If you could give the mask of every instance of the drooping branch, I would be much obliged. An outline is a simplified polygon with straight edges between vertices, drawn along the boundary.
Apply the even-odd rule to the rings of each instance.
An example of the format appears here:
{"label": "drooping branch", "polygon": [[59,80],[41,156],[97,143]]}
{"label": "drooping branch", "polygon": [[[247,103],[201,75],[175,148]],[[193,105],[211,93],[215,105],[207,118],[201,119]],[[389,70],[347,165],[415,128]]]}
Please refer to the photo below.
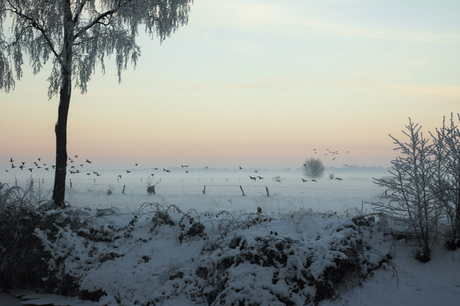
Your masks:
{"label": "drooping branch", "polygon": [[118,7],[117,9],[114,9],[101,14],[96,18],[90,22],[84,27],[74,35],[74,40],[75,40],[85,33],[85,32],[91,28],[95,25],[99,23],[100,23],[101,20],[114,14],[118,11]]}
{"label": "drooping branch", "polygon": [[[36,20],[31,17],[24,14],[15,7],[13,6],[12,5],[13,9],[5,9],[7,10],[29,22],[29,27],[31,27],[37,30],[41,33],[45,40],[51,51],[55,56],[60,63],[61,59],[60,54],[57,52],[51,40],[47,34],[45,29],[41,26],[40,26]],[[13,44],[17,43],[20,39],[20,37],[27,27],[25,27],[21,32],[19,36]]]}

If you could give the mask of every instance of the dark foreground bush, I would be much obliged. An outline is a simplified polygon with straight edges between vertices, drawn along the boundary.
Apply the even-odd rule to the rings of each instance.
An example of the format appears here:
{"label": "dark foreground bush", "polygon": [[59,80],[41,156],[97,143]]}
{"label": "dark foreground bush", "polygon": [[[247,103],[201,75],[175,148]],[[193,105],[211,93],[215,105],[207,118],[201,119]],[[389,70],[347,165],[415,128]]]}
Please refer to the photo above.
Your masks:
{"label": "dark foreground bush", "polygon": [[[46,201],[46,197],[36,197],[37,191],[31,180],[24,188],[16,185],[12,187],[0,183],[0,284],[1,288],[16,289],[42,290],[52,293],[73,296],[79,293],[77,274],[66,271],[65,260],[72,256],[80,256],[74,252],[77,247],[74,243],[79,242],[83,245],[79,250],[88,250],[83,246],[89,241],[111,241],[113,234],[90,222],[91,218],[88,212],[84,209],[76,209],[72,208],[58,209],[50,202]],[[72,239],[65,238],[73,235]],[[92,261],[87,261],[90,266]]]}
{"label": "dark foreground bush", "polygon": [[[333,215],[286,215],[278,219],[259,213],[245,214],[236,218],[227,212],[200,214],[193,210],[183,212],[175,205],[165,208],[155,203],[144,203],[126,225],[112,223],[120,217],[109,220],[116,211],[111,208],[98,210],[94,214],[88,209],[70,208],[56,209],[49,205],[14,205],[7,200],[0,216],[0,286],[11,288],[41,289],[48,292],[72,296],[123,305],[152,305],[181,296],[201,304],[216,305],[313,305],[325,299],[334,298],[342,289],[359,284],[375,269],[381,267],[386,258],[372,259],[358,220],[340,219]],[[160,256],[178,252],[188,253],[189,250],[196,250],[189,255],[181,256],[181,262],[170,263]],[[157,248],[168,244],[166,252]],[[279,234],[280,228],[291,234]],[[97,223],[105,219],[104,227]],[[365,221],[363,227],[369,226]]]}

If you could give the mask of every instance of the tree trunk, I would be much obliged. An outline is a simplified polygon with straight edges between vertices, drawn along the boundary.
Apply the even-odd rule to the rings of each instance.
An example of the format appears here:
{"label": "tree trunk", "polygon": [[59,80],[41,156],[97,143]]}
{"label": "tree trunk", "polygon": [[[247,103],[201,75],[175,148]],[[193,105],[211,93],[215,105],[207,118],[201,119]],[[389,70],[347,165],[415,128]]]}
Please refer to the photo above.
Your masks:
{"label": "tree trunk", "polygon": [[63,81],[60,92],[60,100],[58,112],[58,120],[55,127],[56,141],[56,159],[55,176],[53,197],[54,203],[60,207],[63,207],[65,202],[65,189],[67,158],[67,152],[66,148],[67,140],[67,122],[69,106],[70,102],[71,90],[70,78],[64,78]]}
{"label": "tree trunk", "polygon": [[55,178],[53,196],[54,203],[60,207],[65,207],[65,189],[67,158],[67,152],[66,148],[67,142],[67,121],[70,102],[71,92],[72,57],[73,33],[74,23],[73,25],[71,8],[69,0],[65,0],[64,23],[64,44],[60,60],[61,68],[61,80],[60,99],[58,111],[58,119],[55,127],[56,141],[56,153]]}

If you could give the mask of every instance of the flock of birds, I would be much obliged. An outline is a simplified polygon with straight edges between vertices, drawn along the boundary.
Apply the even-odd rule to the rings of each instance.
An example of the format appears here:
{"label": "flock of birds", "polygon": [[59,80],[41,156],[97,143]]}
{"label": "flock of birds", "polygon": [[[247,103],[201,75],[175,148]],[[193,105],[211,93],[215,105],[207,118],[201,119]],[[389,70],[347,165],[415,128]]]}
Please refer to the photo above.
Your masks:
{"label": "flock of birds", "polygon": [[[22,171],[28,171],[32,172],[40,170],[46,171],[50,171],[50,169],[55,169],[55,165],[48,165],[39,158],[31,163],[20,161],[22,162],[17,162],[11,157],[9,161],[12,168],[4,170],[7,172],[13,171],[14,169],[18,169]],[[67,167],[70,175],[86,172],[87,177],[88,176],[92,175],[99,176],[103,175],[97,171],[83,171],[83,167],[88,164],[92,164],[92,161],[88,159],[79,159],[79,155],[73,155],[72,157],[68,157]],[[255,181],[260,180],[264,180],[264,177],[258,174],[258,170],[254,170],[254,175],[249,175],[249,179]],[[336,159],[339,151],[332,151],[326,148],[325,156],[332,156],[332,161]],[[190,173],[189,165],[183,163],[181,166],[185,173]],[[162,171],[166,173],[171,173],[171,169],[162,168]],[[130,174],[133,170],[126,170],[126,174]],[[313,149],[314,154],[318,154],[318,150]],[[118,174],[118,179],[122,178],[123,174]],[[302,182],[308,182],[308,180],[301,178]],[[140,163],[135,163],[134,166],[138,167]],[[151,173],[150,176],[154,177],[156,173]],[[239,166],[238,169],[243,170],[243,166]],[[160,169],[155,167],[153,170],[157,171]],[[311,182],[317,182],[314,178]],[[205,169],[208,169],[208,166],[204,166]],[[348,167],[346,163],[343,167]],[[344,153],[348,153],[351,151],[347,151]],[[341,180],[340,178],[336,178],[337,180]],[[277,180],[277,182],[281,182],[281,180]]]}
{"label": "flock of birds", "polygon": [[[31,173],[39,170],[48,171],[55,169],[55,165],[49,165],[46,163],[42,162],[42,158],[38,158],[32,162],[28,162],[22,161],[18,163],[14,158],[10,158],[9,162],[11,167],[9,169],[5,169],[6,172],[14,171],[15,169],[30,171]],[[83,171],[84,166],[88,164],[92,164],[92,161],[88,159],[79,159],[78,155],[74,155],[73,157],[68,157],[68,161],[67,166],[69,174],[77,174],[85,172],[87,176],[93,175],[100,176],[102,175],[99,171]],[[185,168],[185,173],[189,173],[189,165],[181,165],[181,168]],[[165,173],[171,173],[171,169],[162,168]],[[125,170],[127,174],[131,173],[134,170]],[[140,163],[135,163],[134,166],[138,167]],[[156,167],[152,169],[157,171],[160,169]],[[122,178],[122,174],[118,174],[118,178]],[[203,168],[208,169],[208,165]],[[151,175],[152,176],[156,175],[153,172]]]}
{"label": "flock of birds", "polygon": [[[51,170],[49,168],[55,169],[55,165],[47,166],[47,164],[45,163],[41,163],[41,158],[38,158],[37,161],[33,161],[32,163],[35,167],[30,166],[27,169],[26,162],[23,161],[18,164],[18,163],[15,164],[16,161],[12,158],[11,157],[9,161],[11,164],[11,169],[15,169],[16,168],[21,170],[22,171],[27,170],[31,172],[35,170],[42,169],[42,168],[47,171]],[[9,169],[5,169],[6,173],[7,172],[11,171]]]}

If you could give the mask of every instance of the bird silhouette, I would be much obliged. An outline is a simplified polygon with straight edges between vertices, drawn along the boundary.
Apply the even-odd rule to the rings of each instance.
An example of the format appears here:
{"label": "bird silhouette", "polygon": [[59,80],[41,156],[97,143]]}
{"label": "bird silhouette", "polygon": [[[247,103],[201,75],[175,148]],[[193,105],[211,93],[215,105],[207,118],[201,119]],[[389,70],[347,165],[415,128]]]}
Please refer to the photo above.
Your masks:
{"label": "bird silhouette", "polygon": [[12,159],[11,157],[9,162],[12,162],[10,163],[14,162],[13,157]]}
{"label": "bird silhouette", "polygon": [[87,164],[88,163],[92,163],[90,160],[86,159]]}
{"label": "bird silhouette", "polygon": [[130,170],[126,170],[127,173],[131,173],[131,171]]}

